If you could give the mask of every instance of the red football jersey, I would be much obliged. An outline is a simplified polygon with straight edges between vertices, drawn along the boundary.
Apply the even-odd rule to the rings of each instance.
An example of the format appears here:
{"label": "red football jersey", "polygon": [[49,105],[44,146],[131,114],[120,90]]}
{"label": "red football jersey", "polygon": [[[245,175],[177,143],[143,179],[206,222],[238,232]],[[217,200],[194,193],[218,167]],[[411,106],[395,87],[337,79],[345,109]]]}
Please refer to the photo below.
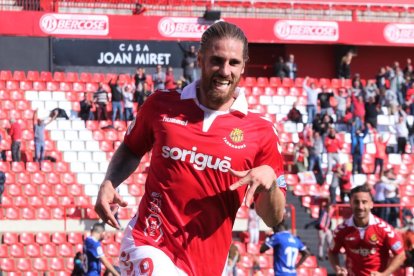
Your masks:
{"label": "red football jersey", "polygon": [[186,87],[181,93],[177,91],[158,91],[149,97],[138,113],[136,118],[126,133],[124,142],[128,148],[138,156],[142,156],[148,151],[152,150],[151,164],[145,186],[145,192],[138,210],[138,219],[134,229],[133,236],[137,245],[152,245],[164,251],[176,265],[190,275],[222,275],[232,237],[231,233],[236,214],[243,200],[247,187],[244,186],[235,191],[230,191],[229,186],[238,180],[227,169],[231,167],[236,170],[246,170],[266,164],[274,168],[280,187],[285,191],[283,164],[278,138],[272,123],[264,119],[258,114],[249,112],[247,102],[242,92],[238,92],[238,96],[228,112],[214,111],[201,106],[197,101],[195,83]]}
{"label": "red football jersey", "polygon": [[370,275],[370,273],[376,271],[382,272],[387,268],[390,257],[389,249],[396,255],[404,251],[401,237],[395,231],[391,226],[379,218],[371,214],[368,226],[364,228],[355,227],[352,217],[348,219],[338,226],[334,233],[334,237],[330,251],[336,254],[338,254],[342,246],[345,250],[346,258],[346,267],[348,271],[348,275]]}

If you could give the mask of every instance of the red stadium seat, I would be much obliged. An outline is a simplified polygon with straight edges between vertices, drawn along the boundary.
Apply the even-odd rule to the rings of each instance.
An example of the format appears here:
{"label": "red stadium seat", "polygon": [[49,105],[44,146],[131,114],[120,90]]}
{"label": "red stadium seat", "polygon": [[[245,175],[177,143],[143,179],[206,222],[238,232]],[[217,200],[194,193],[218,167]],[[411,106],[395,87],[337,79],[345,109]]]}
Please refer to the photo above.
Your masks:
{"label": "red stadium seat", "polygon": [[65,79],[65,81],[72,82],[77,82],[78,80],[78,73],[76,72],[66,72]]}
{"label": "red stadium seat", "polygon": [[31,259],[30,261],[30,259],[20,258],[21,259],[17,259],[16,268],[17,266],[18,271],[24,271],[22,272],[32,271]]}
{"label": "red stadium seat", "polygon": [[18,243],[18,233],[5,232],[2,237],[2,243],[9,245],[15,244]]}
{"label": "red stadium seat", "polygon": [[68,194],[67,189],[67,185],[63,184],[56,184],[54,187],[54,191],[56,195],[61,196],[67,196]]}
{"label": "red stadium seat", "polygon": [[14,205],[20,207],[27,207],[28,205],[28,198],[26,197],[20,196],[18,196],[14,198]]}
{"label": "red stadium seat", "polygon": [[42,247],[43,256],[48,257],[55,257],[57,256],[56,245],[51,243],[44,243]]}
{"label": "red stadium seat", "polygon": [[36,210],[36,217],[39,219],[46,219],[46,220],[51,218],[50,209],[42,207]]}
{"label": "red stadium seat", "polygon": [[[0,260],[0,270],[6,272],[12,272],[16,271],[15,262],[15,260],[10,258],[5,258]],[[10,273],[9,274],[10,276]]]}
{"label": "red stadium seat", "polygon": [[40,244],[41,245],[49,244],[50,242],[50,237],[49,233],[39,232],[35,234],[35,239],[36,243]]}
{"label": "red stadium seat", "polygon": [[54,196],[47,196],[45,199],[45,206],[50,207],[58,207],[60,205],[59,202],[58,198]]}
{"label": "red stadium seat", "polygon": [[65,270],[64,260],[61,258],[52,258],[50,261],[50,269],[54,271],[60,271]]}
{"label": "red stadium seat", "polygon": [[59,256],[64,257],[73,257],[75,252],[73,251],[72,246],[71,244],[67,243],[63,243],[58,246],[58,252]]}
{"label": "red stadium seat", "polygon": [[38,271],[48,271],[49,269],[48,264],[48,260],[44,258],[34,258],[33,261],[33,268]]}
{"label": "red stadium seat", "polygon": [[27,185],[23,185],[23,195],[30,197],[31,196],[37,196],[38,194],[37,190],[37,186],[32,184],[25,184]]}
{"label": "red stadium seat", "polygon": [[56,232],[51,235],[51,241],[55,244],[59,245],[60,244],[66,243],[67,239],[66,237],[66,233],[64,232]]}
{"label": "red stadium seat", "polygon": [[26,79],[30,81],[38,81],[40,77],[40,75],[38,71],[28,71],[27,74]]}
{"label": "red stadium seat", "polygon": [[[7,258],[9,257],[8,250],[8,245],[6,244],[0,244],[0,259],[3,258]],[[0,270],[1,272],[1,268]]]}
{"label": "red stadium seat", "polygon": [[26,255],[30,257],[40,257],[40,245],[33,243],[35,244],[30,244],[26,246]]}
{"label": "red stadium seat", "polygon": [[35,219],[36,215],[35,217],[35,212],[34,208],[30,207],[25,207],[21,209],[21,219],[30,220],[31,220]]}
{"label": "red stadium seat", "polygon": [[34,244],[35,242],[34,233],[24,232],[19,234],[19,242],[25,245]]}
{"label": "red stadium seat", "polygon": [[55,207],[51,209],[51,219],[57,220],[61,220],[65,218],[65,212],[64,208],[60,207]]}
{"label": "red stadium seat", "polygon": [[10,70],[1,70],[0,73],[0,80],[11,80],[12,78],[12,74]]}
{"label": "red stadium seat", "polygon": [[26,169],[27,171],[32,173],[39,172],[39,163],[37,162],[26,162]]}
{"label": "red stadium seat", "polygon": [[119,247],[118,245],[111,243],[113,244],[107,244],[109,245],[105,246],[105,252],[111,257],[119,257],[120,252]]}
{"label": "red stadium seat", "polygon": [[17,258],[20,258],[25,257],[24,248],[24,246],[22,244],[18,243],[17,244],[13,244],[9,246],[9,250],[10,256]]}
{"label": "red stadium seat", "polygon": [[43,197],[35,196],[31,196],[33,197],[29,197],[28,203],[30,207],[36,208],[44,206],[44,202]]}
{"label": "red stadium seat", "polygon": [[68,242],[74,245],[78,244],[82,244],[83,242],[83,234],[80,232],[70,232],[67,234],[67,238]]}

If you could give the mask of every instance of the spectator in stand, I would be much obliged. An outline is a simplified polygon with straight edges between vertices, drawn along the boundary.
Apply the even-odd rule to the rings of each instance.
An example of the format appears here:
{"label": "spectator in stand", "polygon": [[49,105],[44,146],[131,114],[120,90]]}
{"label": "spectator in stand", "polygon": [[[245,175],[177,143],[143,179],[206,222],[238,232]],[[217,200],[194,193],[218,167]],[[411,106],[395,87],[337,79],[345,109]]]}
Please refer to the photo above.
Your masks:
{"label": "spectator in stand", "polygon": [[152,79],[154,83],[154,90],[163,90],[165,89],[166,75],[164,71],[163,73],[162,67],[159,63],[156,67],[156,72],[152,75]]}
{"label": "spectator in stand", "polygon": [[74,258],[73,263],[73,269],[70,275],[71,276],[83,276],[84,274],[83,265],[84,259],[84,255],[81,253],[83,252],[77,252]]}
{"label": "spectator in stand", "polygon": [[317,128],[320,133],[323,140],[325,140],[329,130],[329,128],[334,127],[334,122],[333,117],[327,114],[324,114],[317,123],[319,125]]}
{"label": "spectator in stand", "polygon": [[98,90],[94,93],[93,98],[96,105],[96,119],[100,121],[103,120],[108,120],[107,105],[109,101],[109,97],[107,92],[104,88],[102,83],[99,83],[99,85]]}
{"label": "spectator in stand", "polygon": [[356,128],[356,124],[355,121],[352,125],[351,130],[351,143],[352,165],[352,174],[357,174],[355,173],[361,174],[363,173],[362,166],[362,157],[364,153],[365,147],[364,143],[364,139],[368,133],[368,127],[364,126],[363,124],[361,128]]}
{"label": "spectator in stand", "polygon": [[188,49],[186,49],[180,44],[182,43],[178,43],[183,53],[182,67],[183,71],[183,75],[187,82],[190,83],[197,79],[197,75],[196,71],[197,65],[197,53],[196,48],[194,45],[190,45]]}
{"label": "spectator in stand", "polygon": [[396,114],[397,111],[399,106],[398,99],[396,92],[390,89],[386,89],[388,90],[385,90],[385,105],[388,109],[389,114]]}
{"label": "spectator in stand", "polygon": [[105,238],[105,228],[104,224],[100,223],[95,223],[92,227],[91,231],[91,235],[87,237],[84,241],[83,253],[86,257],[86,263],[85,272],[86,270],[85,276],[97,276],[101,275],[101,262],[106,268],[108,270],[116,276],[120,275],[109,261],[105,256],[101,245],[101,241]]}
{"label": "spectator in stand", "polygon": [[46,122],[46,120],[39,119],[38,114],[38,110],[36,109],[33,114],[33,124],[34,140],[35,154],[34,161],[39,163],[44,159],[45,145],[45,127],[49,124],[54,120],[55,120],[57,116],[56,112],[54,116],[55,117],[48,117]]}
{"label": "spectator in stand", "polygon": [[368,101],[370,97],[374,98],[375,102],[379,94],[379,90],[375,82],[375,80],[371,79],[370,78],[367,82],[367,86],[366,84],[364,91],[365,91],[365,98],[364,96],[365,101]]}
{"label": "spectator in stand", "polygon": [[141,67],[140,67],[136,69],[136,72],[134,76],[135,89],[134,96],[134,102],[138,102],[138,106],[140,106],[143,104],[144,100],[143,101],[144,95],[144,85],[146,81],[146,78],[145,69]]}
{"label": "spectator in stand", "polygon": [[335,109],[336,111],[336,122],[342,122],[346,112],[347,102],[349,96],[346,88],[340,88],[338,94],[339,95],[335,95],[335,98],[337,102],[337,105]]}
{"label": "spectator in stand", "polygon": [[133,100],[134,96],[133,94],[134,88],[133,86],[128,84],[124,84],[124,85],[122,88],[123,97],[124,111],[125,121],[132,121],[134,117],[133,112]]}
{"label": "spectator in stand", "polygon": [[387,75],[387,71],[385,67],[381,67],[379,70],[378,74],[376,76],[376,85],[378,88],[379,89],[388,88],[386,87]]}
{"label": "spectator in stand", "polygon": [[308,158],[309,156],[308,149],[305,142],[303,137],[303,133],[299,133],[299,142],[295,144],[294,151],[294,162],[297,168],[298,172],[302,172],[307,171],[308,165]]}
{"label": "spectator in stand", "polygon": [[166,90],[167,89],[176,89],[176,84],[174,74],[173,68],[170,65],[167,69],[165,85]]}
{"label": "spectator in stand", "polygon": [[414,69],[413,67],[411,58],[407,58],[406,63],[406,65],[403,71],[405,77],[407,77],[407,76],[411,78],[414,76]]}
{"label": "spectator in stand", "polygon": [[93,120],[94,118],[92,110],[93,105],[92,101],[88,99],[88,95],[85,91],[83,99],[80,102],[80,108],[79,117],[86,122],[86,120]]}
{"label": "spectator in stand", "polygon": [[237,276],[237,264],[240,260],[241,256],[238,247],[233,243],[232,243],[229,250],[228,257],[225,270],[226,272],[224,276]]}
{"label": "spectator in stand", "polygon": [[366,124],[370,124],[372,127],[376,129],[377,127],[377,116],[382,113],[382,112],[379,105],[375,102],[375,98],[374,97],[370,97],[365,104],[365,120]]}
{"label": "spectator in stand", "polygon": [[318,97],[318,92],[316,89],[314,81],[309,84],[309,78],[307,75],[304,80],[303,85],[303,89],[305,90],[307,97],[307,104],[306,109],[308,116],[308,124],[312,123],[315,117],[317,111]]}
{"label": "spectator in stand", "polygon": [[411,81],[408,87],[410,87],[407,89],[406,96],[406,100],[409,101],[414,99],[414,81]]}
{"label": "spectator in stand", "polygon": [[0,131],[0,160],[2,161],[6,161],[7,159],[6,155],[6,151],[4,148],[3,150],[2,141],[3,138],[1,132]]}
{"label": "spectator in stand", "polygon": [[[273,247],[274,271],[275,275],[296,275],[296,269],[301,266],[308,256],[310,256],[310,252],[298,237],[293,236],[289,231],[287,231],[286,227],[283,222],[273,228],[274,234],[266,238],[265,242],[261,246],[260,253],[263,253],[269,249]],[[300,253],[300,259],[297,261],[297,257]]]}
{"label": "spectator in stand", "polygon": [[113,84],[113,80],[109,81],[108,84],[110,87],[111,93],[112,113],[112,123],[116,120],[117,116],[118,113],[119,115],[119,119],[123,121],[123,113],[122,106],[123,96],[123,92],[119,77],[119,75],[118,75],[114,83]]}
{"label": "spectator in stand", "polygon": [[249,243],[256,245],[259,243],[260,227],[260,217],[258,216],[254,207],[254,203],[252,203],[249,208],[248,213],[248,225],[249,239]]}
{"label": "spectator in stand", "polygon": [[405,99],[404,94],[403,87],[405,83],[405,79],[402,71],[400,67],[396,65],[395,65],[392,76],[390,76],[390,89],[394,91],[396,93],[399,105],[403,105],[405,103]]}
{"label": "spectator in stand", "polygon": [[413,267],[414,265],[414,222],[412,219],[408,224],[407,230],[402,234],[402,236],[404,243],[404,247],[407,258],[405,262],[405,266],[408,267]]}
{"label": "spectator in stand", "polygon": [[330,203],[332,204],[336,204],[337,202],[337,191],[340,186],[339,185],[341,173],[339,172],[341,172],[340,167],[341,169],[341,164],[337,163],[332,168],[332,177],[331,182],[329,185],[329,195]]}
{"label": "spectator in stand", "polygon": [[349,201],[351,188],[352,188],[351,177],[351,173],[347,168],[347,164],[345,163],[338,168],[339,181],[340,193],[341,202],[343,203],[347,201]]}
{"label": "spectator in stand", "polygon": [[333,110],[330,101],[331,103],[331,97],[334,97],[334,94],[331,92],[329,92],[325,84],[324,86],[323,84],[321,92],[319,93],[317,97],[320,108],[320,112],[322,115],[329,114],[327,115],[332,115],[333,114]]}
{"label": "spectator in stand", "polygon": [[2,171],[0,169],[0,204],[2,204],[2,195],[4,191],[4,187],[6,180],[6,174]]}
{"label": "spectator in stand", "polygon": [[338,78],[350,79],[351,77],[351,71],[350,67],[352,60],[353,56],[354,58],[354,53],[351,51],[348,52],[343,56],[340,62],[339,67],[338,74]]}
{"label": "spectator in stand", "polygon": [[414,120],[412,120],[411,125],[409,123],[407,119],[406,122],[406,123],[408,131],[408,140],[410,145],[411,153],[412,154],[414,154]]}
{"label": "spectator in stand", "polygon": [[296,123],[302,123],[302,116],[301,112],[297,109],[297,104],[298,103],[294,102],[292,107],[288,113],[286,119],[289,121]]}
{"label": "spectator in stand", "polygon": [[[380,180],[375,183],[374,188],[375,194],[374,192],[373,200],[375,204],[384,204],[386,203],[385,192],[387,188],[387,185],[382,181]],[[380,218],[385,221],[387,220],[386,215],[386,207],[381,206],[374,208],[373,213]]]}
{"label": "spectator in stand", "polygon": [[297,76],[297,65],[295,62],[295,58],[293,54],[290,54],[288,59],[285,64],[285,65],[287,72],[287,77],[294,80]]}
{"label": "spectator in stand", "polygon": [[321,137],[319,132],[315,131],[314,131],[311,136],[308,144],[309,164],[308,171],[312,171],[314,172],[317,179],[321,177],[322,175],[322,171],[321,158],[324,147],[322,138]]}
{"label": "spectator in stand", "polygon": [[353,119],[356,125],[356,129],[360,129],[364,123],[365,117],[365,105],[363,95],[361,94],[357,96],[354,94],[353,93],[351,97],[353,109]]}
{"label": "spectator in stand", "polygon": [[[405,255],[401,238],[392,227],[372,214],[373,203],[369,185],[361,185],[352,189],[350,201],[352,216],[337,227],[334,232],[333,245],[329,251],[329,259],[332,267],[337,275],[359,275],[363,276],[382,275],[389,275],[398,269],[403,263],[405,259]],[[340,265],[339,256],[341,248],[345,249],[346,262],[345,266]],[[390,257],[390,250],[392,251],[394,257]]]}
{"label": "spectator in stand", "polygon": [[406,152],[406,146],[409,133],[409,131],[407,125],[407,116],[405,112],[400,107],[398,119],[398,121],[395,126],[395,132],[397,139],[397,153],[401,154],[405,154]]}
{"label": "spectator in stand", "polygon": [[339,152],[342,147],[342,142],[338,136],[336,135],[336,131],[334,127],[330,127],[328,131],[328,134],[325,139],[325,147],[327,152],[328,164],[327,173],[333,172],[332,171],[333,164],[335,161],[335,164],[339,163]]}
{"label": "spectator in stand", "polygon": [[331,205],[325,200],[320,201],[319,210],[319,214],[317,219],[309,223],[304,226],[305,230],[311,226],[314,226],[318,231],[318,260],[321,261],[328,259],[327,253],[326,255],[324,250],[329,248],[332,242],[331,221],[332,214]]}
{"label": "spectator in stand", "polygon": [[387,144],[391,137],[389,134],[387,139],[384,138],[384,136],[374,131],[375,136],[374,140],[375,148],[375,153],[374,157],[375,157],[374,169],[373,174],[377,174],[377,169],[379,166],[379,175],[382,176],[383,172],[384,160],[387,158],[386,149]]}
{"label": "spectator in stand", "polygon": [[[401,181],[397,179],[396,175],[394,174],[393,169],[389,169],[385,171],[384,176],[381,177],[381,181],[385,184],[385,189],[384,193],[385,197],[385,204],[399,204],[400,200],[398,196],[398,188],[401,183]],[[397,220],[399,213],[399,207],[385,207],[385,215],[386,221],[394,227],[398,226],[397,225]]]}
{"label": "spectator in stand", "polygon": [[351,91],[351,95],[354,95],[358,97],[360,95],[364,96],[365,92],[365,90],[361,81],[360,78],[358,78],[353,81]]}
{"label": "spectator in stand", "polygon": [[288,67],[287,69],[285,62],[284,64],[284,60],[282,56],[279,56],[274,66],[274,72],[275,76],[280,78],[282,79],[288,77]]}
{"label": "spectator in stand", "polygon": [[11,138],[12,143],[11,145],[12,161],[15,162],[20,162],[21,160],[21,151],[20,151],[22,135],[22,128],[20,123],[18,122],[13,118],[10,121],[10,125],[9,134]]}

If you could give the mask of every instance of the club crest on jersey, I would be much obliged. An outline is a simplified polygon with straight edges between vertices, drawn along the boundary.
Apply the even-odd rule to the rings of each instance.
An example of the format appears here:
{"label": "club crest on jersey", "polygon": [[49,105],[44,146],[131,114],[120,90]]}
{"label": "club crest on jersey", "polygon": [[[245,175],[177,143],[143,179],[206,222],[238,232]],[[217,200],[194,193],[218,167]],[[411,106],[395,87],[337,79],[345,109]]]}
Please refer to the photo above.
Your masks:
{"label": "club crest on jersey", "polygon": [[242,143],[244,140],[244,131],[238,128],[234,128],[231,132],[228,137],[224,137],[223,139],[226,144],[231,147],[237,149],[242,149],[246,147],[246,144]]}
{"label": "club crest on jersey", "polygon": [[376,234],[373,234],[370,238],[370,243],[376,244],[378,242],[378,238],[377,238]]}

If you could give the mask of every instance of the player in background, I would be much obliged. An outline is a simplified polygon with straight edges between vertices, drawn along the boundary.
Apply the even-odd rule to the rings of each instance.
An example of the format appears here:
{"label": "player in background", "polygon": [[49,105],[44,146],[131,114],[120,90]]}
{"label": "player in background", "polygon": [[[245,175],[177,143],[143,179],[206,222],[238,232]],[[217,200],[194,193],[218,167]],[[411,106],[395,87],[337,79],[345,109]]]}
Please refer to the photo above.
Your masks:
{"label": "player in background", "polygon": [[[274,269],[275,275],[279,276],[280,275],[285,276],[296,275],[296,269],[311,255],[309,251],[299,238],[287,231],[286,227],[282,222],[280,224],[273,228],[274,234],[266,238],[265,242],[261,246],[260,253],[263,253],[272,247],[274,249],[273,253],[274,261]],[[298,262],[297,258],[300,253],[300,258]]]}
{"label": "player in background", "polygon": [[83,257],[84,270],[86,276],[97,276],[101,275],[101,262],[106,268],[106,269],[116,276],[119,276],[119,274],[105,256],[102,248],[101,243],[105,236],[105,231],[104,224],[100,223],[95,223],[92,227],[91,231],[91,235],[84,240]]}
{"label": "player in background", "polygon": [[[337,227],[334,233],[333,241],[329,253],[329,259],[332,266],[338,275],[363,275],[375,276],[382,275],[389,275],[399,268],[404,262],[405,258],[404,248],[401,237],[397,234],[393,227],[371,213],[373,206],[373,201],[369,186],[365,184],[353,188],[350,193],[350,203],[352,211],[352,216]],[[341,247],[345,249],[346,261],[345,266],[341,266],[339,260],[339,255]],[[392,251],[393,257],[390,257],[390,250]]]}
{"label": "player in background", "polygon": [[202,35],[198,60],[201,71],[201,79],[188,85],[181,91],[163,90],[153,93],[145,102],[127,132],[124,140],[113,156],[104,180],[100,187],[95,209],[103,221],[119,229],[113,213],[118,206],[126,207],[126,203],[115,190],[137,167],[143,155],[151,151],[151,161],[145,185],[145,190],[137,214],[126,227],[121,246],[120,266],[123,275],[143,274],[162,275],[222,275],[232,239],[232,229],[237,212],[245,196],[248,207],[254,200],[257,213],[269,227],[275,226],[282,220],[285,203],[286,184],[284,179],[283,160],[276,131],[272,123],[262,118],[260,114],[248,111],[248,104],[243,91],[237,88],[248,58],[248,42],[242,30],[231,23],[217,22],[208,28]]}

